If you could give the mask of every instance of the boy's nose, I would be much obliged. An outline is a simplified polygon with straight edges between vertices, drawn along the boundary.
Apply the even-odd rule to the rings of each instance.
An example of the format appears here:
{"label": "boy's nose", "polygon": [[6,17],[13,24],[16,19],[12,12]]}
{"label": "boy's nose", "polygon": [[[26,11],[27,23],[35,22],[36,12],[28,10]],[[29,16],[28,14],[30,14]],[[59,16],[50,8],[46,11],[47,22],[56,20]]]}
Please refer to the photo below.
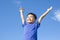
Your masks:
{"label": "boy's nose", "polygon": [[30,17],[28,20],[32,21],[31,20]]}

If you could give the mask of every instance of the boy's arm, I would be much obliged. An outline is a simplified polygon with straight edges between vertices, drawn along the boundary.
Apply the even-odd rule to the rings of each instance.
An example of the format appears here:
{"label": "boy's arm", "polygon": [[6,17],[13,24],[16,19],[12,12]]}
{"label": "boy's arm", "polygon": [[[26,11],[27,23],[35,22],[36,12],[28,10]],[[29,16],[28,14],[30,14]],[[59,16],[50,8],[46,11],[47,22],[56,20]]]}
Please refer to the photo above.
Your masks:
{"label": "boy's arm", "polygon": [[52,6],[48,9],[47,10],[47,11],[40,16],[38,20],[39,23],[41,23],[42,19],[52,10]]}
{"label": "boy's arm", "polygon": [[24,14],[23,16],[24,11],[23,8],[19,8],[21,9],[19,10],[22,22],[23,25],[24,23]]}

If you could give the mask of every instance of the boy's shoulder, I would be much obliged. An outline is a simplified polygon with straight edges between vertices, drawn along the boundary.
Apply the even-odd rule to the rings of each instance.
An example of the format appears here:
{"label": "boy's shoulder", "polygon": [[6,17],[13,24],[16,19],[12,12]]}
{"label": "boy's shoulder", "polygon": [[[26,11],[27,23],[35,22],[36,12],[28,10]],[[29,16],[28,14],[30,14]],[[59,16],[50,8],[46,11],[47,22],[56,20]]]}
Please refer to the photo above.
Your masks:
{"label": "boy's shoulder", "polygon": [[25,21],[24,20],[24,24],[21,24],[25,26],[26,25],[40,25],[40,23],[36,20],[35,22],[30,24]]}

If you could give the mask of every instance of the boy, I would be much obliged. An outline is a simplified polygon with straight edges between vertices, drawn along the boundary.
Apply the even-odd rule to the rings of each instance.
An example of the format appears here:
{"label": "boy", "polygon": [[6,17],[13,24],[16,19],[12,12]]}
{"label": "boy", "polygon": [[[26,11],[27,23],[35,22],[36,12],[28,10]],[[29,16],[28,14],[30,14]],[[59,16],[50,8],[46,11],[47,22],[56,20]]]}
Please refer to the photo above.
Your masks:
{"label": "boy", "polygon": [[47,15],[50,10],[51,12],[52,7],[51,6],[48,10],[47,8],[47,11],[39,17],[38,21],[37,22],[37,18],[35,14],[34,13],[30,13],[27,15],[26,22],[24,19],[23,12],[24,12],[22,8],[20,9],[20,13],[22,21],[23,29],[24,27],[24,32],[23,37],[24,35],[23,40],[37,40],[37,29],[38,29],[41,22],[43,18]]}

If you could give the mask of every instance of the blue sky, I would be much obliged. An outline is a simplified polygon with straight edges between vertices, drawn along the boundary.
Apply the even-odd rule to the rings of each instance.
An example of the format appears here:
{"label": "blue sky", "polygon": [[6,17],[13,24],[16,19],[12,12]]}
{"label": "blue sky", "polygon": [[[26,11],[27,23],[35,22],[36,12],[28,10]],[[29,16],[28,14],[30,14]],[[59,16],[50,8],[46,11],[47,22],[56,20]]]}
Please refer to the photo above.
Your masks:
{"label": "blue sky", "polygon": [[36,14],[39,19],[39,15],[40,17],[51,5],[53,8],[46,17],[45,16],[41,23],[40,28],[38,30],[38,40],[60,40],[60,7],[59,3],[60,5],[60,0],[0,0],[0,40],[22,40],[23,28],[21,22],[21,20],[19,12],[19,8],[22,7],[24,8],[24,15],[26,19],[26,15],[30,12],[32,12]]}

